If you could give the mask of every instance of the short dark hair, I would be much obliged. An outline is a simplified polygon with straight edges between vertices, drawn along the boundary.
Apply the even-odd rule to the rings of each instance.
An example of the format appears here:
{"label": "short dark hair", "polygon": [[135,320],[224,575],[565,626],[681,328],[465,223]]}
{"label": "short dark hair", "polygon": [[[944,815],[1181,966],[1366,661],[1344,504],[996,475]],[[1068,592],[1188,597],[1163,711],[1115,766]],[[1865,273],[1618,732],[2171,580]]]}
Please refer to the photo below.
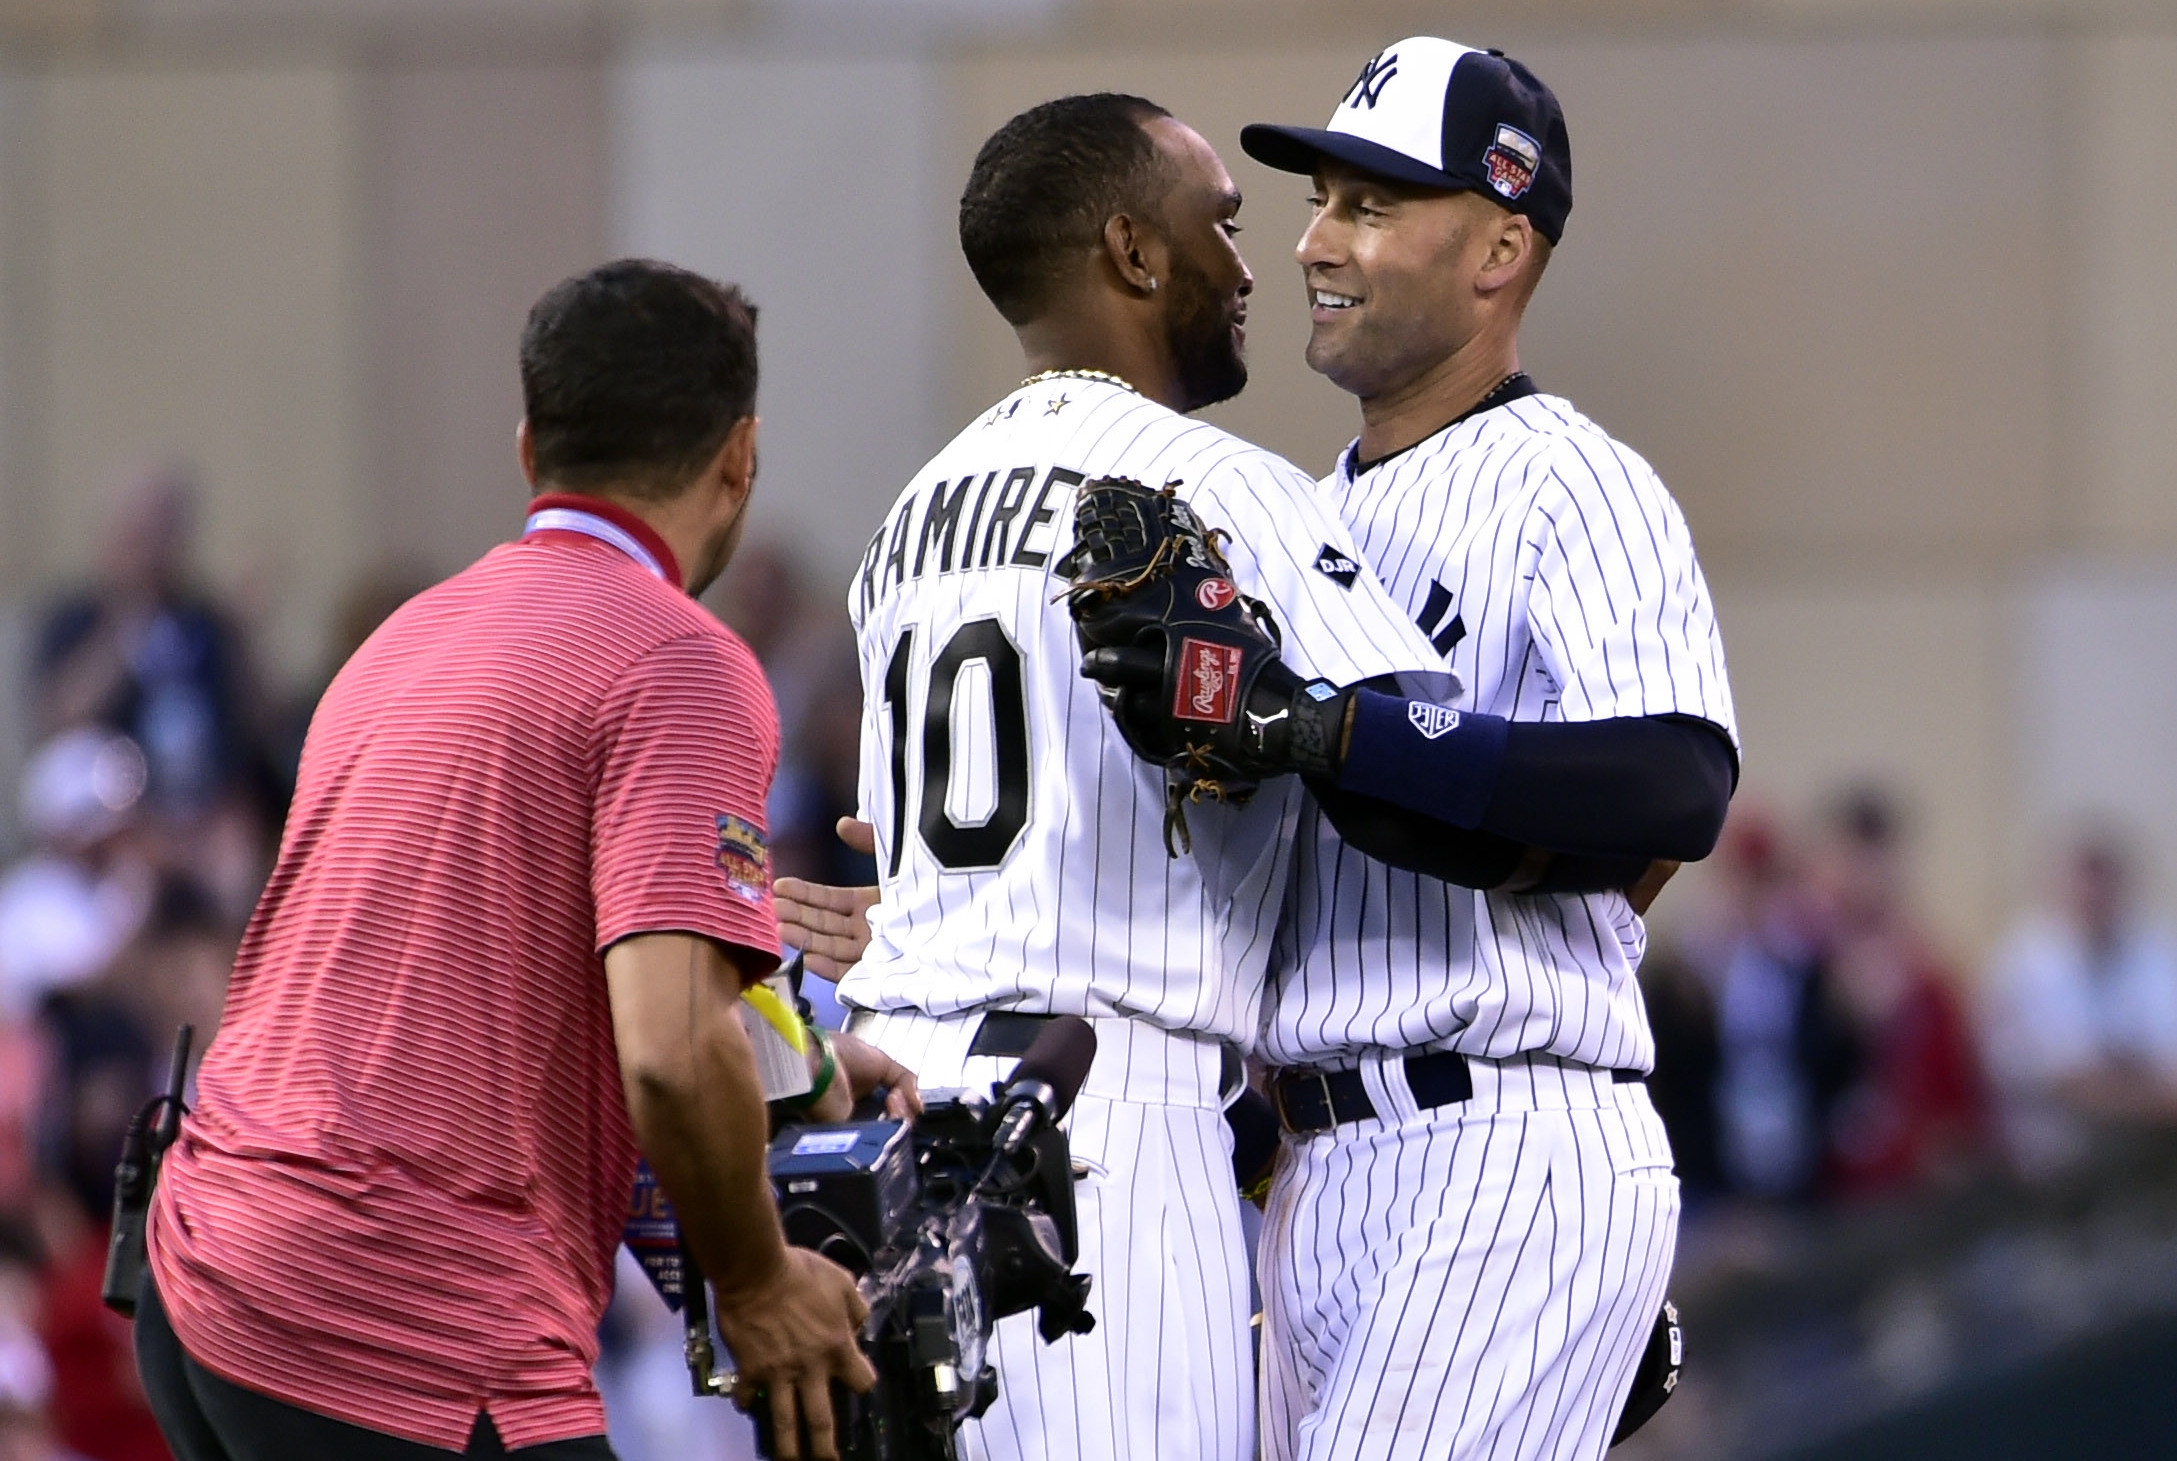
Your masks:
{"label": "short dark hair", "polygon": [[1116,212],[1155,215],[1164,168],[1143,124],[1171,113],[1138,95],[1101,93],[1062,97],[1015,116],[982,144],[958,208],[962,251],[981,288],[1009,323],[1020,324],[1037,317],[1047,305],[1050,289],[1069,252],[1094,248],[1105,222]]}
{"label": "short dark hair", "polygon": [[671,498],[718,449],[736,422],[753,413],[758,376],[754,307],[737,288],[669,264],[643,259],[622,259],[565,280],[545,293],[530,310],[520,343],[520,372],[534,465],[539,483],[577,491],[613,486],[652,499]]}

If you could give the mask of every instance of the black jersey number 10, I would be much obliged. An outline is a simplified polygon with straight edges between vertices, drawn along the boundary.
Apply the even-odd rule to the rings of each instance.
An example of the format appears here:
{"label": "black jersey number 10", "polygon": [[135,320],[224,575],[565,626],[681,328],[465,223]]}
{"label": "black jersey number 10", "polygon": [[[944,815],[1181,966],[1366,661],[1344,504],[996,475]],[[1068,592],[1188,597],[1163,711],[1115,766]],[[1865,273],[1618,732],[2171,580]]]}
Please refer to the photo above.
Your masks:
{"label": "black jersey number 10", "polygon": [[[915,738],[910,722],[910,679],[914,628],[903,630],[887,667],[883,686],[892,739],[890,767],[894,814],[889,864],[892,877],[899,873],[908,818],[909,748],[918,740],[922,759],[922,803],[915,827],[935,861],[951,871],[996,867],[1003,861],[1027,821],[1030,771],[1026,704],[1021,654],[995,618],[981,618],[960,626],[933,659],[924,693],[920,735]],[[994,729],[996,792],[989,817],[976,824],[957,823],[948,809],[956,766],[952,732],[952,708],[960,676],[970,663],[980,660],[986,667]]]}

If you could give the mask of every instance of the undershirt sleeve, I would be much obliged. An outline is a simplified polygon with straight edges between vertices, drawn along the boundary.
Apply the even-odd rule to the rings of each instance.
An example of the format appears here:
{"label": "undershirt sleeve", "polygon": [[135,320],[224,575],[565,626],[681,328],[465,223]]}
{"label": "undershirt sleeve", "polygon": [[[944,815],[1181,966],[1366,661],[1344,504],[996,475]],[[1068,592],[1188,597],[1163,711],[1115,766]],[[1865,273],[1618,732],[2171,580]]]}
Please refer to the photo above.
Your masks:
{"label": "undershirt sleeve", "polygon": [[[1308,789],[1345,844],[1386,865],[1466,888],[1490,890],[1502,888],[1519,869],[1529,850],[1524,844],[1492,832],[1457,827],[1427,815],[1311,780]],[[1553,853],[1535,884],[1518,891],[1541,894],[1582,894],[1631,889],[1648,871],[1654,861],[1647,857]]]}
{"label": "undershirt sleeve", "polygon": [[1713,850],[1737,777],[1736,755],[1724,731],[1709,722],[1685,716],[1625,717],[1583,722],[1513,722],[1360,690],[1339,787],[1442,822],[1557,852],[1615,858],[1698,860]]}
{"label": "undershirt sleeve", "polygon": [[1512,877],[1526,852],[1521,844],[1490,832],[1457,827],[1422,812],[1406,809],[1387,801],[1312,780],[1308,784],[1325,817],[1349,847],[1390,866],[1467,888],[1495,889]]}
{"label": "undershirt sleeve", "polygon": [[1513,723],[1506,741],[1505,756],[1482,825],[1489,830],[1562,853],[1696,861],[1708,855],[1719,836],[1736,780],[1736,758],[1723,730],[1709,723],[1680,717],[1642,717],[1580,723]]}
{"label": "undershirt sleeve", "polygon": [[1562,853],[1553,855],[1542,875],[1528,891],[1539,894],[1580,894],[1629,890],[1647,874],[1656,860],[1643,857],[1618,857]]}

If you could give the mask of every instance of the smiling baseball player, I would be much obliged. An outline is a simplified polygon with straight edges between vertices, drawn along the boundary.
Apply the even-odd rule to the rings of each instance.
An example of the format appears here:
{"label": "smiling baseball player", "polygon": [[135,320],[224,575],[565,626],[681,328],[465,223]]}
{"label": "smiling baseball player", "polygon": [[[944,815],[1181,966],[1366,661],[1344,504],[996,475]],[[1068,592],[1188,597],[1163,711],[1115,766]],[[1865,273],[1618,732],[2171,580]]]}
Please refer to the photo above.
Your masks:
{"label": "smiling baseball player", "polygon": [[[1707,855],[1738,774],[1734,719],[1714,615],[1683,516],[1647,464],[1519,370],[1517,327],[1570,210],[1569,146],[1558,102],[1528,70],[1500,55],[1417,36],[1371,58],[1322,130],[1256,124],[1241,139],[1258,161],[1314,177],[1314,218],[1298,248],[1312,308],[1308,363],[1361,400],[1364,429],[1324,484],[1361,551],[1467,689],[1450,705],[1263,669],[1233,730],[1188,724],[1176,713],[1166,657],[1141,649],[1141,626],[1108,604],[1083,621],[1084,672],[1110,686],[1130,740],[1170,766],[1247,780],[1298,770],[1309,786],[1262,1046],[1287,1143],[1265,1216],[1264,1455],[1322,1461],[1601,1456],[1662,1306],[1679,1211],[1669,1145],[1642,1083],[1654,1050],[1636,979],[1652,866]],[[1462,868],[1431,878],[1430,845],[1461,848]]]}
{"label": "smiling baseball player", "polygon": [[[1737,772],[1735,720],[1711,601],[1681,512],[1647,463],[1519,371],[1517,325],[1571,210],[1569,140],[1557,98],[1516,60],[1418,36],[1372,57],[1323,128],[1249,126],[1242,147],[1263,163],[1314,178],[1314,219],[1297,247],[1311,306],[1310,365],[1361,400],[1363,429],[1325,483],[1362,552],[1467,687],[1454,709],[1357,693],[1341,765],[1317,770],[1343,794],[1383,798],[1579,860],[1697,858],[1713,845]],[[1314,813],[1304,819],[1264,1047],[1290,1135],[1265,1225],[1264,1455],[1339,1461],[1602,1456],[1658,1310],[1673,1255],[1679,1201],[1667,1140],[1641,1083],[1654,1049],[1635,976],[1645,931],[1624,892],[1549,892],[1467,891],[1392,869],[1355,850]]]}

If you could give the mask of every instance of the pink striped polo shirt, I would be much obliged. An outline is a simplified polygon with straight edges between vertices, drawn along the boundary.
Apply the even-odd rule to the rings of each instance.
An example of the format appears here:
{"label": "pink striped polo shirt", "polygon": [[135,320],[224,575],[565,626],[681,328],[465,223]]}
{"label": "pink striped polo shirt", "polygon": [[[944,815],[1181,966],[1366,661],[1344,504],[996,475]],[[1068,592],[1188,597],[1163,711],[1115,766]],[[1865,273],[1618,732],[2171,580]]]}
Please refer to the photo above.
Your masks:
{"label": "pink striped polo shirt", "polygon": [[750,650],[682,591],[670,550],[637,517],[594,499],[553,495],[533,504],[529,532],[401,608],[343,668],[314,715],[279,859],[239,950],[220,1031],[199,1070],[196,1108],[166,1161],[150,1228],[153,1271],[177,1334],[196,1361],[228,1379],[306,1409],[431,1445],[460,1449],[485,1409],[511,1449],[604,1431],[591,1369],[637,1157],[617,1061],[601,951],[639,931],[687,930],[777,960],[763,809],[779,751],[771,692]]}

